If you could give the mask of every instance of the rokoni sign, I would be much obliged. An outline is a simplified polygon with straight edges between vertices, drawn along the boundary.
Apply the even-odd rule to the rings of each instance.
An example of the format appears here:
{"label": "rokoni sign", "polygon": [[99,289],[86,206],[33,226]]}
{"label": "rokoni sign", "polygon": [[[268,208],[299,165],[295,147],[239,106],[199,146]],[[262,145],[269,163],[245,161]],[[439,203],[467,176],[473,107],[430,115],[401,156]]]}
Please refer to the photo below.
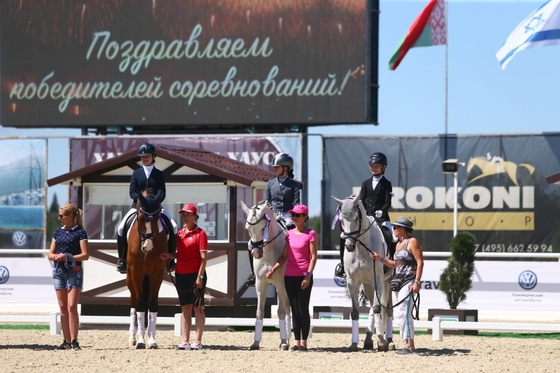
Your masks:
{"label": "rokoni sign", "polygon": [[[560,134],[524,135],[435,137],[328,137],[324,139],[325,174],[325,196],[345,197],[358,192],[363,181],[371,176],[367,162],[371,153],[379,151],[387,155],[388,165],[385,175],[393,184],[392,206],[388,213],[393,221],[402,214],[414,221],[414,235],[420,239],[425,251],[447,251],[452,237],[454,222],[454,204],[457,197],[457,231],[468,231],[476,235],[478,251],[502,253],[560,253],[560,240],[556,232],[560,229],[560,217],[555,213],[560,207],[560,184],[547,184],[546,176],[560,172]],[[445,174],[440,167],[443,161],[450,158],[457,158],[461,164],[457,171],[458,182],[456,195],[452,174]],[[329,198],[323,198],[323,208],[324,224],[330,228],[335,209]],[[324,241],[337,245],[339,233],[335,225],[334,230],[323,232]]]}
{"label": "rokoni sign", "polygon": [[313,2],[277,1],[235,1],[217,2],[102,0],[78,5],[73,2],[4,0],[0,3],[1,39],[1,123],[5,126],[25,127],[29,126],[132,125],[136,126],[160,124],[205,125],[292,123],[299,124],[364,123],[369,119],[369,85],[365,67],[369,62],[368,34],[366,24],[368,2],[361,0]]}

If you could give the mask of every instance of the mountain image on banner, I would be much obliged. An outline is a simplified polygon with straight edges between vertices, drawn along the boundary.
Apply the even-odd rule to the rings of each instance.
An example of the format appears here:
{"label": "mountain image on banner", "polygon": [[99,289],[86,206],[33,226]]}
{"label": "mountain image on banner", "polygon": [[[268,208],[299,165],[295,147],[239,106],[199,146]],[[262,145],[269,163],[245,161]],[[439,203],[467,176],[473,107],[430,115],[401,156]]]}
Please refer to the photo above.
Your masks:
{"label": "mountain image on banner", "polygon": [[389,62],[389,69],[394,70],[397,68],[409,50],[414,47],[419,47],[439,45],[445,45],[447,42],[447,27],[445,13],[445,0],[431,0],[413,23],[391,58]]}

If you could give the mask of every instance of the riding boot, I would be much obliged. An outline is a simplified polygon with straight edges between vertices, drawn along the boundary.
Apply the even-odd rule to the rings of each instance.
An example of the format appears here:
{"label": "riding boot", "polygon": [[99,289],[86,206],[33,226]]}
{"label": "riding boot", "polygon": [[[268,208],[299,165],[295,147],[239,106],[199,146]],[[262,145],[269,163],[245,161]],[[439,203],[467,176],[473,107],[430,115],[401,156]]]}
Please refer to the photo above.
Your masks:
{"label": "riding boot", "polygon": [[[171,227],[171,230],[169,234],[168,245],[168,252],[171,254],[175,254],[176,250],[177,242],[177,235],[173,233],[173,229]],[[176,264],[175,259],[169,259],[167,264],[167,268],[169,272],[175,271],[176,267]]]}
{"label": "riding boot", "polygon": [[117,246],[119,258],[117,262],[117,270],[121,273],[126,274],[128,270],[128,266],[126,261],[127,253],[127,243],[123,232],[123,235],[117,235]]}
{"label": "riding boot", "polygon": [[[174,232],[173,226],[171,221],[166,215],[162,214],[162,219],[166,227],[168,235],[168,253],[173,254],[176,252],[177,236]],[[170,272],[175,271],[176,267],[176,263],[174,259],[168,259],[167,266],[167,270]]]}
{"label": "riding boot", "polygon": [[254,274],[254,268],[253,257],[250,250],[248,250],[250,267],[251,272],[247,280],[246,279],[246,284],[249,286],[255,286],[256,278]]}
{"label": "riding boot", "polygon": [[345,276],[344,261],[344,256],[345,240],[341,238],[339,243],[340,257],[340,262],[335,268],[335,276],[340,278],[344,278]]}

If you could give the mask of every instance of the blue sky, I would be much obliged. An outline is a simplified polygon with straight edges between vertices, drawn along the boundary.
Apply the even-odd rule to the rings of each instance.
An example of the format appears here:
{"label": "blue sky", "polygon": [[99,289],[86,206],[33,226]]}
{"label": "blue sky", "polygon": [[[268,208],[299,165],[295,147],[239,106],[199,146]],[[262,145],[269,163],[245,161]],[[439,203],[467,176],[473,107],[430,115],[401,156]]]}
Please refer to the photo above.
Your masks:
{"label": "blue sky", "polygon": [[[390,57],[412,23],[426,5],[429,0],[381,0],[379,55],[379,125],[358,125],[310,127],[309,134],[345,134],[371,136],[386,135],[445,134],[447,105],[447,132],[451,134],[490,134],[559,132],[560,110],[560,47],[548,47],[525,50],[516,55],[504,71],[494,55],[515,27],[545,1],[541,0],[488,0],[448,1],[448,46],[412,48],[395,72],[387,69]],[[67,136],[80,136],[80,130],[21,130],[0,127],[0,136],[34,136],[63,137],[49,140],[49,178],[68,172]],[[320,213],[320,141],[318,136],[311,136],[309,160],[309,205],[312,215]],[[54,189],[60,201],[65,199],[64,189]],[[363,160],[364,179],[368,177],[367,160]],[[448,69],[446,73],[446,48]],[[446,96],[446,75],[447,79],[447,101]]]}

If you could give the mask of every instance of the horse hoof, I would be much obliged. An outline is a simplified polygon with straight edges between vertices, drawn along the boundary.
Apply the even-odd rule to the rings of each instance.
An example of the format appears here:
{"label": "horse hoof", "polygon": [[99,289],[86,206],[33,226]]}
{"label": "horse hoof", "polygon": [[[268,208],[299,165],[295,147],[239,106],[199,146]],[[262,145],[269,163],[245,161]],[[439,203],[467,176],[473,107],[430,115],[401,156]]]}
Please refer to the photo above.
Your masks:
{"label": "horse hoof", "polygon": [[250,346],[250,350],[259,350],[260,347],[259,344],[255,343]]}
{"label": "horse hoof", "polygon": [[377,350],[380,352],[387,352],[388,350],[388,344],[384,344],[378,343]]}
{"label": "horse hoof", "polygon": [[352,343],[348,348],[348,351],[351,352],[355,352],[359,351],[358,345],[356,343]]}
{"label": "horse hoof", "polygon": [[282,343],[281,345],[280,343],[279,350],[282,351],[288,351],[289,349],[289,345],[284,343]]}
{"label": "horse hoof", "polygon": [[373,341],[367,341],[369,342],[364,341],[363,349],[366,350],[373,350],[374,346],[373,345]]}
{"label": "horse hoof", "polygon": [[139,343],[136,345],[136,349],[145,349],[146,347],[145,343]]}
{"label": "horse hoof", "polygon": [[128,344],[129,347],[135,347],[136,345],[136,339],[132,338],[133,339],[129,339]]}
{"label": "horse hoof", "polygon": [[394,343],[392,342],[391,341],[388,345],[388,350],[393,351],[397,350],[396,349],[396,347]]}
{"label": "horse hoof", "polygon": [[157,349],[158,347],[157,343],[152,343],[154,344],[149,344],[148,347],[150,349]]}

